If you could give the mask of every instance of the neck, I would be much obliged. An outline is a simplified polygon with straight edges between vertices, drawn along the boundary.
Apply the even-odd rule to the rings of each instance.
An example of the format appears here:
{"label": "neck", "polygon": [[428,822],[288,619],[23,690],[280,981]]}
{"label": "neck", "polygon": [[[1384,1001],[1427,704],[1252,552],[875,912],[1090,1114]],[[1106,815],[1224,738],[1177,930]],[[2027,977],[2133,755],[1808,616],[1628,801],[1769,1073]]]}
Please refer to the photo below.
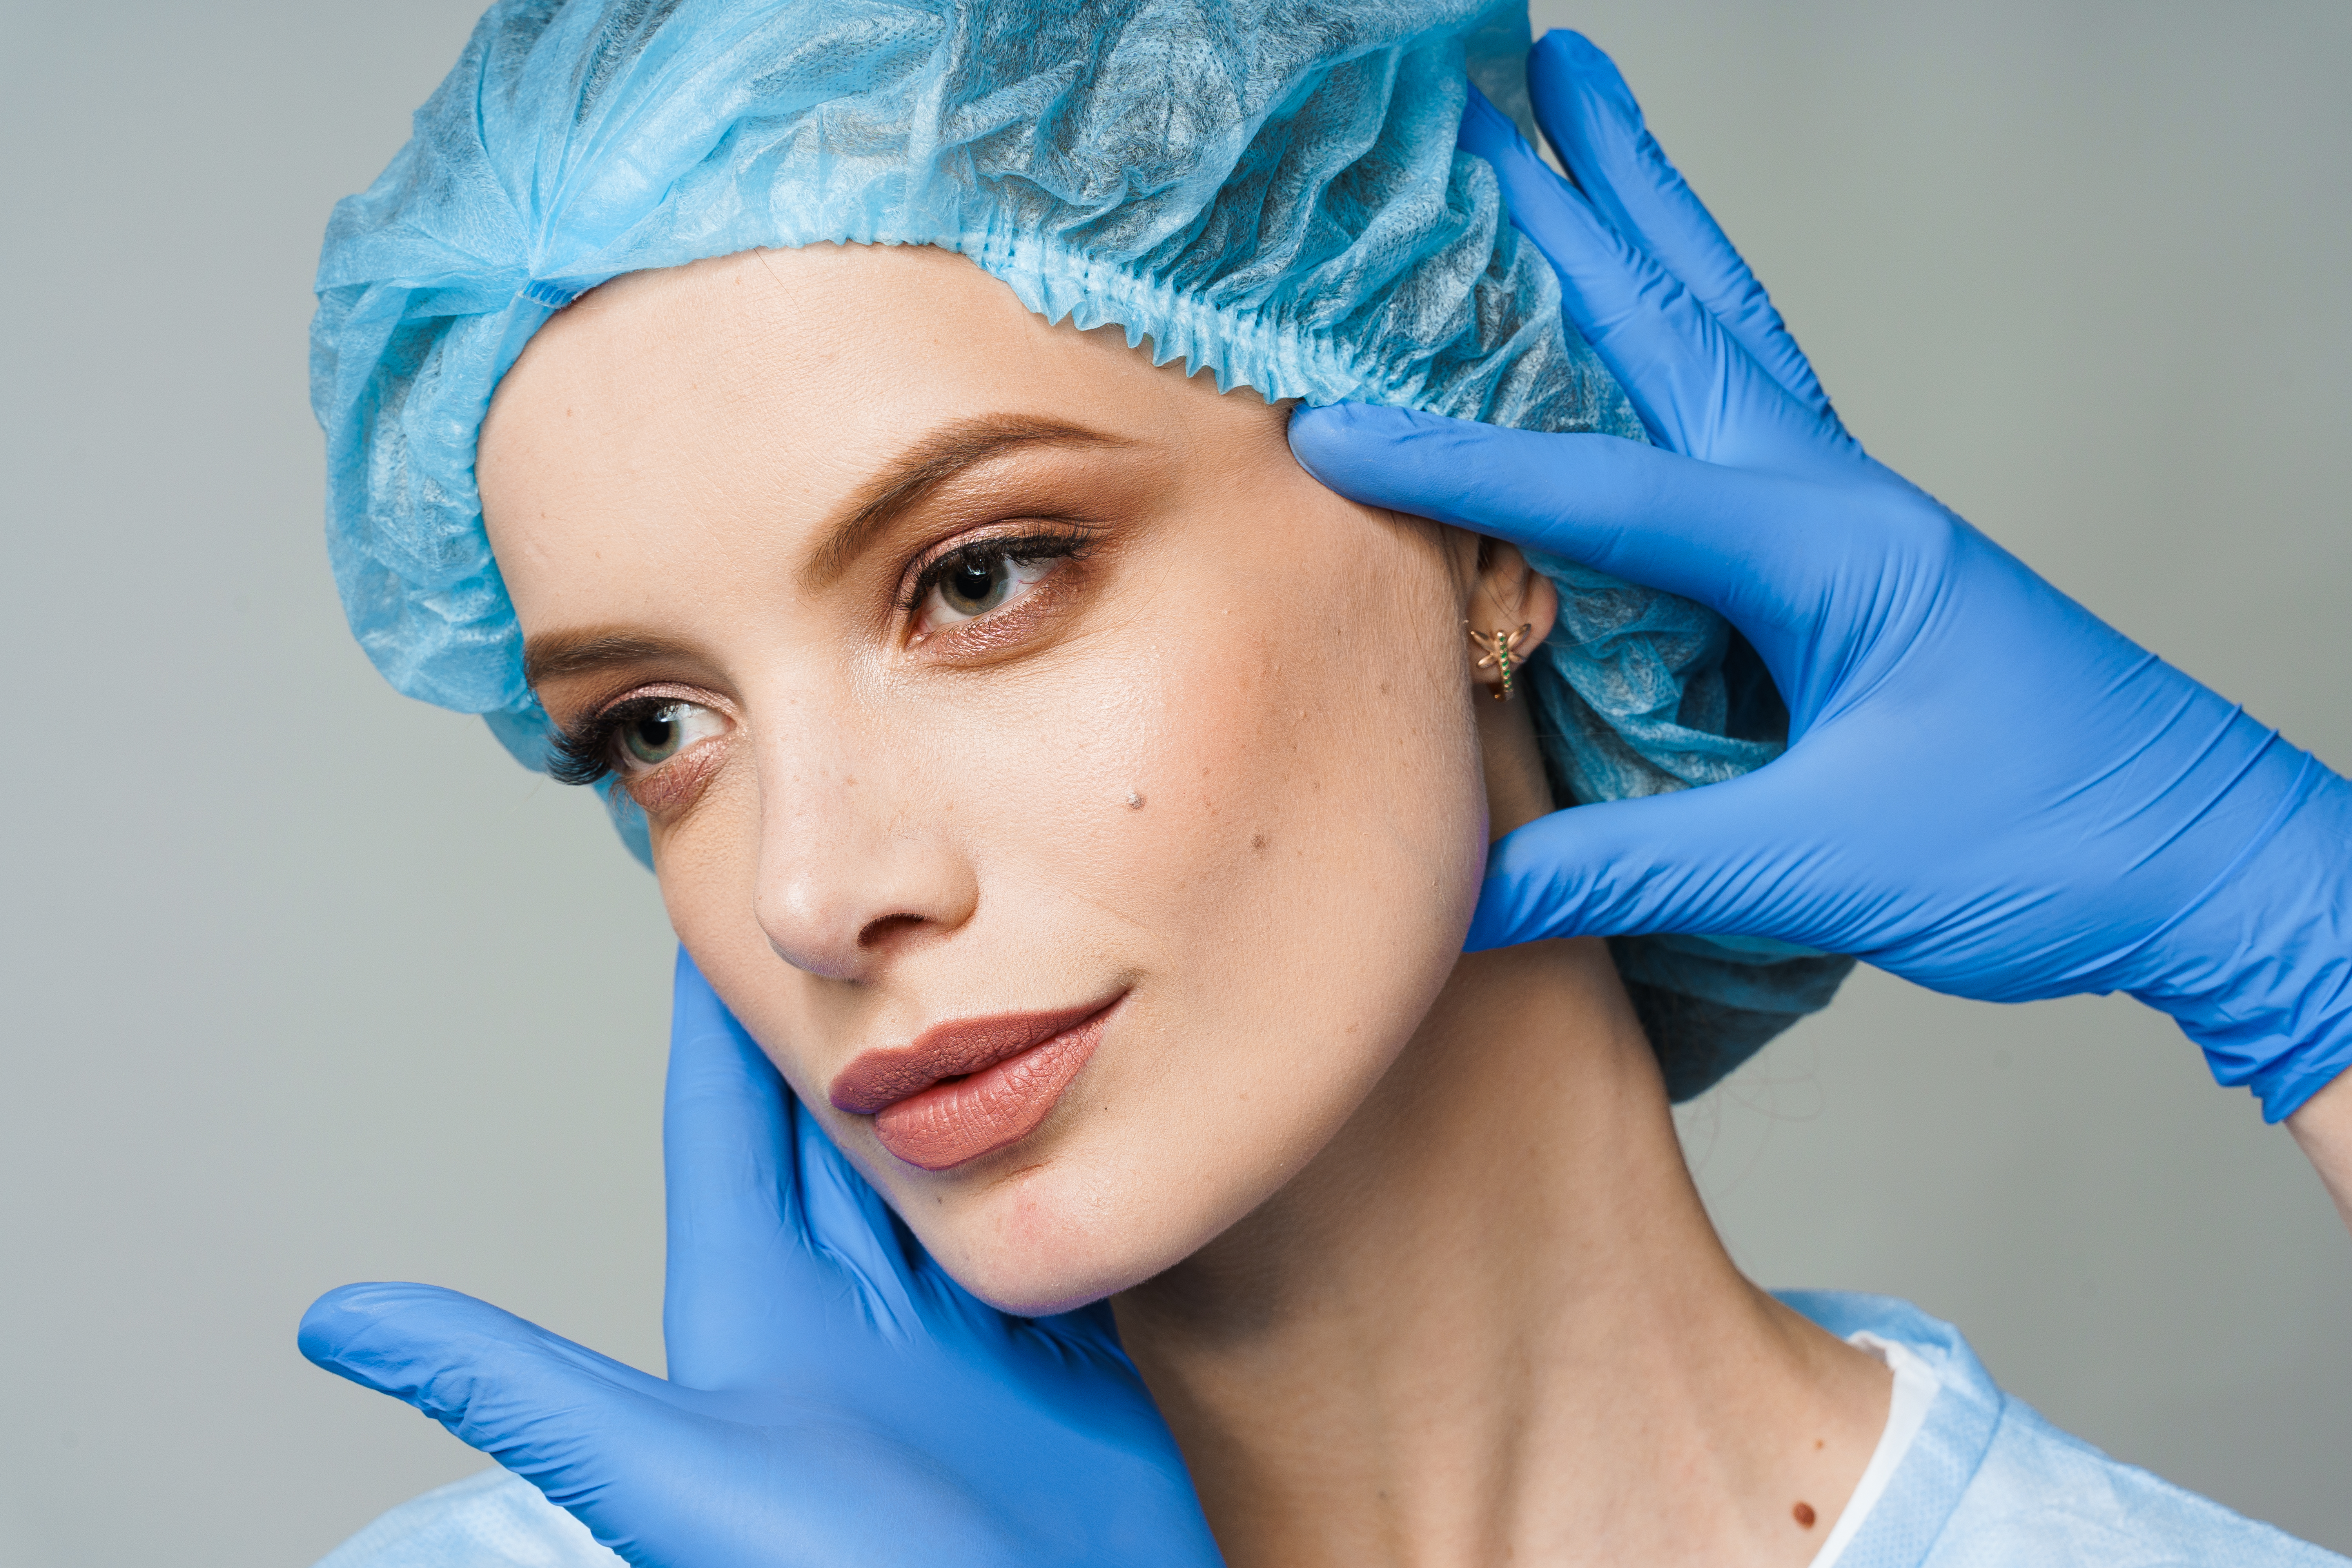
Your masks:
{"label": "neck", "polygon": [[1656,1067],[1602,945],[1586,939],[1468,955],[1401,1059],[1332,1144],[1273,1199],[1199,1254],[1116,1301],[1121,1335],[1173,1427],[1231,1563],[1742,1563],[1802,1566],[1827,1534],[1867,1461],[1886,1415],[1889,1381],[1884,1366],[1777,1304],[1738,1274],[1710,1226],[1681,1157]]}

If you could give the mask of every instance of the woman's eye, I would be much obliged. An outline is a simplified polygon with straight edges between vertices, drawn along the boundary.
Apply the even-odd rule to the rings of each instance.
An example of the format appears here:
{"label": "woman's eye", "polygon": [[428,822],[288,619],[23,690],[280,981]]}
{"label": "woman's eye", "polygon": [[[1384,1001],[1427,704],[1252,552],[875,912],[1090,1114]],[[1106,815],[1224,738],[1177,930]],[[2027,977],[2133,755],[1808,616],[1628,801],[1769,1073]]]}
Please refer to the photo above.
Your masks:
{"label": "woman's eye", "polygon": [[698,742],[720,733],[724,722],[715,711],[693,703],[674,700],[620,724],[616,742],[628,770],[636,771],[659,765]]}
{"label": "woman's eye", "polygon": [[925,631],[984,616],[1003,605],[1051,574],[1060,558],[1022,559],[1003,551],[990,551],[983,548],[961,552],[948,563],[918,609],[921,628]]}

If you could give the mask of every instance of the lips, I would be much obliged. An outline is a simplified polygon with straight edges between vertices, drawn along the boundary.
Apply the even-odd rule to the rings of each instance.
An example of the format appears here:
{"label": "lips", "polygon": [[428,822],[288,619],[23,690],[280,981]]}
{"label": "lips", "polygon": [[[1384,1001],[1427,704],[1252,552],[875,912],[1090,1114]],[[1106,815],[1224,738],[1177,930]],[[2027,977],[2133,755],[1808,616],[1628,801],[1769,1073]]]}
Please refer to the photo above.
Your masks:
{"label": "lips", "polygon": [[828,1097],[836,1110],[873,1117],[877,1138],[892,1155],[926,1171],[946,1170],[1021,1141],[1042,1123],[1096,1049],[1110,1014],[1123,996],[1071,1008],[944,1022],[927,1030],[907,1047],[864,1051],[834,1081]]}

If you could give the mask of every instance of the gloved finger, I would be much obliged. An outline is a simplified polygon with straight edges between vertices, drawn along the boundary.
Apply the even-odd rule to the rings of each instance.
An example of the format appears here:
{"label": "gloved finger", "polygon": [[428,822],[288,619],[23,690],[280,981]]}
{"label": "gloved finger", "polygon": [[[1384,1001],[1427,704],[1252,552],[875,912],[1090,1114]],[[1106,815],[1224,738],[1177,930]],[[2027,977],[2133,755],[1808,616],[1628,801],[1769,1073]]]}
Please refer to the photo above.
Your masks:
{"label": "gloved finger", "polygon": [[[629,1562],[739,1562],[744,1535],[758,1536],[779,1562],[802,1561],[782,1550],[795,1543],[790,1505],[805,1498],[855,1495],[844,1478],[772,1467],[774,1445],[744,1423],[730,1397],[682,1391],[470,1297],[419,1284],[361,1284],[330,1291],[304,1315],[299,1342],[305,1355],[327,1370],[403,1400],[534,1485]],[[836,1439],[816,1453],[841,1452],[849,1462],[871,1463],[871,1456]],[[756,1481],[744,1474],[746,1456],[761,1469]],[[879,1552],[836,1561],[891,1561]]]}
{"label": "gloved finger", "polygon": [[1496,174],[1514,226],[1533,241],[1560,280],[1563,310],[1625,389],[1654,440],[1670,451],[1704,455],[1708,444],[1707,426],[1685,416],[1720,402],[1694,395],[1696,387],[1719,376],[1724,346],[1720,331],[1681,285],[1607,225],[1580,193],[1543,164],[1512,122],[1473,87],[1456,138],[1460,148],[1486,161]]}
{"label": "gloved finger", "polygon": [[1606,223],[1581,194],[1542,163],[1514,125],[1473,89],[1459,130],[1458,145],[1488,162],[1496,174],[1514,225],[1536,245],[1560,280],[1562,310],[1623,388],[1654,439],[1667,451],[1775,472],[1849,471],[1854,460],[1849,441],[1772,380],[1683,282]]}
{"label": "gloved finger", "polygon": [[688,1388],[736,1386],[806,1337],[795,1315],[838,1289],[823,1257],[807,1244],[794,1152],[789,1089],[680,947],[675,973],[672,1035],[665,1099],[664,1142],[667,1191],[667,1262],[664,1327],[670,1377]]}
{"label": "gloved finger", "polygon": [[[1291,449],[1307,472],[1326,486],[1360,503],[1408,512],[1578,560],[1609,574],[1699,601],[1730,618],[1759,649],[1785,693],[1797,690],[1811,652],[1809,634],[1840,573],[1867,572],[1869,552],[1883,552],[1899,514],[1876,519],[1858,514],[1869,503],[1843,489],[1718,467],[1609,437],[1520,431],[1403,409],[1341,404],[1295,411],[1288,426]],[[1855,535],[1808,549],[1784,536],[1800,526]],[[1759,539],[1758,518],[1778,518],[1781,538]]]}
{"label": "gloved finger", "polygon": [[1833,418],[1827,395],[1759,282],[1651,133],[1632,91],[1609,57],[1580,33],[1553,30],[1538,42],[1528,58],[1529,86],[1538,123],[1592,206],[1612,227],[1682,281],[1753,360],[1786,391],[1821,417]]}
{"label": "gloved finger", "polygon": [[843,1275],[860,1288],[868,1319],[898,1332],[911,1331],[919,1315],[912,1282],[923,1257],[881,1196],[840,1151],[813,1112],[796,1105],[793,1116],[793,1143],[809,1236],[817,1247],[841,1263]]}
{"label": "gloved finger", "polygon": [[914,1266],[890,1210],[794,1095],[681,947],[676,971],[672,1051],[666,1109],[665,1146],[668,1184],[669,1266],[664,1328],[672,1381],[694,1388],[720,1388],[786,1374],[798,1359],[840,1340],[831,1315],[847,1309],[862,1327],[876,1322],[907,1325],[916,1317],[908,1280]]}
{"label": "gloved finger", "polygon": [[1845,951],[1851,900],[1822,896],[1821,889],[1861,885],[1839,836],[1822,831],[1802,792],[1772,776],[1787,759],[1741,778],[1664,795],[1580,805],[1554,813],[1508,834],[1494,847],[1465,950],[1473,952],[1556,937],[1663,932],[1764,937],[1828,951]]}
{"label": "gloved finger", "polygon": [[328,1371],[404,1401],[439,1422],[460,1439],[535,1482],[561,1503],[571,1491],[601,1484],[611,1468],[599,1434],[640,1427],[647,1417],[683,1418],[664,1397],[662,1382],[479,1300],[451,1290],[405,1282],[346,1285],[320,1298],[303,1316],[298,1340],[303,1355]]}

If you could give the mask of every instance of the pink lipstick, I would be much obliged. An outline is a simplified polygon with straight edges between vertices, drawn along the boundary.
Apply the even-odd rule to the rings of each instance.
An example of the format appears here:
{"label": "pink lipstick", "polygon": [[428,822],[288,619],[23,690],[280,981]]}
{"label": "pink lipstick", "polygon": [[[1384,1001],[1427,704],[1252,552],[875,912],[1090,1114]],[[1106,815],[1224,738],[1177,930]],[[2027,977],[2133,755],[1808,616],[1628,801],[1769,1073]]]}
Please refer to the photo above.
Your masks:
{"label": "pink lipstick", "polygon": [[905,1047],[860,1052],[835,1078],[828,1096],[836,1110],[873,1116],[877,1138],[891,1154],[923,1170],[943,1171],[1017,1142],[1042,1123],[1091,1056],[1121,995],[1073,1008],[941,1022]]}

